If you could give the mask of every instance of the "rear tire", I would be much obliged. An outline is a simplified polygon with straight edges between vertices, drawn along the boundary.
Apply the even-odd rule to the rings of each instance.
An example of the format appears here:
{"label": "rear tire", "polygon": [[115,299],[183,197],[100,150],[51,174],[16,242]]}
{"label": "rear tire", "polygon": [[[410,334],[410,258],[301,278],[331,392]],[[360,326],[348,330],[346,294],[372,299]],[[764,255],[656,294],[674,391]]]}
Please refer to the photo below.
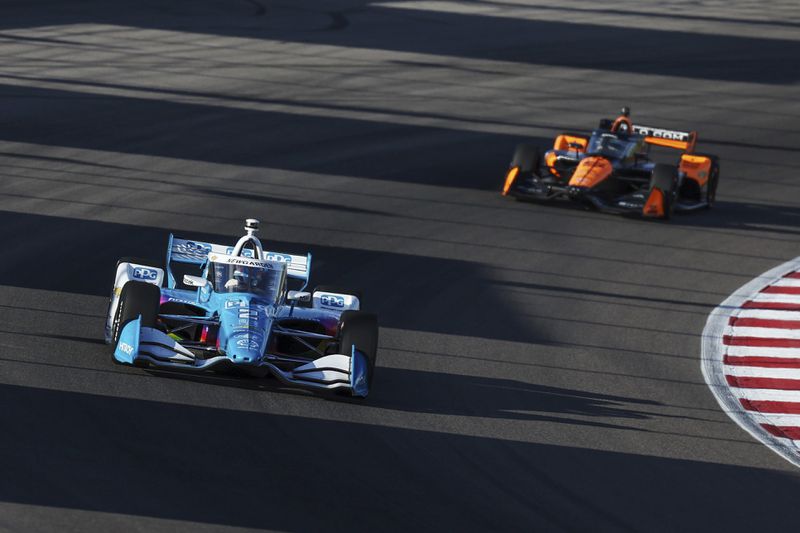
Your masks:
{"label": "rear tire", "polygon": [[368,362],[367,369],[367,379],[368,389],[371,390],[374,377],[377,354],[378,336],[378,322],[375,314],[358,311],[346,311],[341,314],[339,325],[340,353],[349,354],[353,345],[366,356]]}
{"label": "rear tire", "polygon": [[716,191],[718,186],[720,174],[720,164],[718,156],[709,154],[697,154],[695,155],[707,157],[711,160],[711,166],[709,170],[709,177],[706,186],[706,209],[711,209],[716,201]]}
{"label": "rear tire", "polygon": [[112,324],[112,353],[116,348],[120,334],[125,325],[141,315],[141,327],[155,327],[158,318],[160,305],[160,290],[158,286],[144,282],[130,281],[123,286],[118,304]]}
{"label": "rear tire", "polygon": [[676,167],[664,164],[656,164],[651,174],[650,187],[650,191],[656,188],[662,192],[663,198],[663,218],[668,221],[674,213],[677,198],[678,178],[678,172]]}

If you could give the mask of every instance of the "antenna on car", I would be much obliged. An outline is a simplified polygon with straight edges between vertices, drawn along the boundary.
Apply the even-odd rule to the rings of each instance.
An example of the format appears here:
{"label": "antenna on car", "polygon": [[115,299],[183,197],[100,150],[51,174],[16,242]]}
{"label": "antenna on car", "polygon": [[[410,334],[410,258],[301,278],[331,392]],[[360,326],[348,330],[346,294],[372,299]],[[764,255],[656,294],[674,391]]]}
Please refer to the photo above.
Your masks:
{"label": "antenna on car", "polygon": [[260,220],[254,219],[246,219],[244,228],[246,232],[245,236],[241,237],[233,249],[230,255],[237,256],[242,256],[245,245],[250,244],[253,250],[253,258],[260,260],[264,258],[264,252],[260,240],[254,235],[259,229]]}
{"label": "antenna on car", "polygon": [[244,228],[248,236],[254,236],[257,231],[258,233],[260,221],[256,219],[246,219]]}

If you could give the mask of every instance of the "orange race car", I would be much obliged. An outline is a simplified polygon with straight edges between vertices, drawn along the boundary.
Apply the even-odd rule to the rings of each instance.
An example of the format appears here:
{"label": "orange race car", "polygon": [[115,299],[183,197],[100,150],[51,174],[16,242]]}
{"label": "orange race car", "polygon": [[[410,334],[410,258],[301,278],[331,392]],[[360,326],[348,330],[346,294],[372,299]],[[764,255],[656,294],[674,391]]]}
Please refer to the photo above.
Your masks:
{"label": "orange race car", "polygon": [[[698,133],[676,131],[633,124],[629,118],[630,110],[624,107],[620,116],[613,121],[604,118],[590,136],[568,133],[562,133],[556,137],[553,148],[542,153],[536,145],[522,144],[517,146],[503,185],[502,194],[520,199],[541,200],[567,198],[604,211],[638,213],[646,217],[669,219],[675,210],[689,210],[709,208],[713,205],[720,174],[720,163],[716,155],[694,153]],[[655,163],[651,158],[651,146],[658,146],[681,151],[676,164]]]}

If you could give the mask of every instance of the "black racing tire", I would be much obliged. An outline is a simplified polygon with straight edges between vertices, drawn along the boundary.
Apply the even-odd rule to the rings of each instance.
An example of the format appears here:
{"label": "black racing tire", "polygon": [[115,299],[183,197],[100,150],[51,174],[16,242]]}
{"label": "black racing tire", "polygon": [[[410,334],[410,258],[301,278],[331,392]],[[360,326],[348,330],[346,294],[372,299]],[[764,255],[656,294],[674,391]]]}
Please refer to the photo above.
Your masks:
{"label": "black racing tire", "polygon": [[663,210],[664,214],[663,219],[669,220],[674,213],[677,200],[678,178],[678,172],[675,166],[664,164],[656,164],[651,174],[650,187],[650,191],[656,188],[662,192],[663,198]]}
{"label": "black racing tire", "polygon": [[534,144],[523,143],[516,146],[514,154],[510,164],[510,168],[518,167],[520,173],[524,174],[533,173],[538,173],[541,165],[541,150]]}
{"label": "black racing tire", "polygon": [[[532,144],[523,143],[516,146],[510,165],[505,177],[505,183],[502,191],[504,196],[511,193],[520,179],[526,179],[535,176],[539,176],[541,172],[541,153],[538,147]],[[521,199],[515,195],[511,194],[516,200]],[[517,173],[511,178],[515,168]],[[509,179],[513,180],[509,183]]]}
{"label": "black racing tire", "polygon": [[378,322],[376,314],[359,311],[345,311],[341,315],[339,323],[339,343],[341,353],[349,353],[350,347],[353,345],[366,356],[368,361],[367,380],[369,390],[371,390],[374,378],[377,355],[378,337]]}
{"label": "black racing tire", "polygon": [[112,323],[112,329],[111,333],[112,339],[112,354],[116,347],[120,333],[126,324],[135,319],[141,315],[141,327],[155,327],[158,319],[160,304],[160,288],[152,284],[136,281],[129,281],[123,286],[117,308]]}
{"label": "black racing tire", "polygon": [[706,209],[710,209],[714,206],[716,199],[716,193],[719,182],[720,174],[720,162],[718,156],[711,154],[694,154],[699,156],[708,157],[711,161],[711,167],[710,167],[708,180],[706,184]]}
{"label": "black racing tire", "polygon": [[312,294],[319,291],[322,292],[327,292],[339,294],[343,294],[355,296],[359,301],[360,305],[363,309],[363,302],[362,291],[346,288],[340,286],[326,285],[319,285],[314,287]]}
{"label": "black racing tire", "polygon": [[[132,257],[126,256],[118,259],[113,270],[115,277],[118,268],[121,263],[132,263],[153,268],[162,268],[156,264],[159,262],[149,259],[145,259],[137,257]],[[108,302],[106,316],[110,313],[111,306],[114,295],[114,286],[116,282],[116,279],[112,279],[112,284],[111,293]]]}

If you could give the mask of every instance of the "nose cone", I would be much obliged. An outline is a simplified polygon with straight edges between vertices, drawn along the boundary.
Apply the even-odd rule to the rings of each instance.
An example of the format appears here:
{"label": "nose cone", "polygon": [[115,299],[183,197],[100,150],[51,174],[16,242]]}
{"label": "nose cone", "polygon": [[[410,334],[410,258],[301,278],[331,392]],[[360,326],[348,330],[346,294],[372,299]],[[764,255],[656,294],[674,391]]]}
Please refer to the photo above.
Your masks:
{"label": "nose cone", "polygon": [[270,307],[253,303],[246,299],[239,298],[225,302],[226,308],[221,311],[220,346],[224,347],[225,353],[233,363],[254,364],[260,361],[265,350],[272,324],[273,314]]}
{"label": "nose cone", "polygon": [[569,182],[570,187],[589,189],[593,188],[609,177],[613,171],[613,166],[608,160],[602,157],[594,156],[583,158],[573,173]]}
{"label": "nose cone", "polygon": [[247,363],[256,363],[260,361],[265,349],[266,341],[266,335],[262,333],[254,331],[237,331],[228,337],[226,353],[234,362]]}

